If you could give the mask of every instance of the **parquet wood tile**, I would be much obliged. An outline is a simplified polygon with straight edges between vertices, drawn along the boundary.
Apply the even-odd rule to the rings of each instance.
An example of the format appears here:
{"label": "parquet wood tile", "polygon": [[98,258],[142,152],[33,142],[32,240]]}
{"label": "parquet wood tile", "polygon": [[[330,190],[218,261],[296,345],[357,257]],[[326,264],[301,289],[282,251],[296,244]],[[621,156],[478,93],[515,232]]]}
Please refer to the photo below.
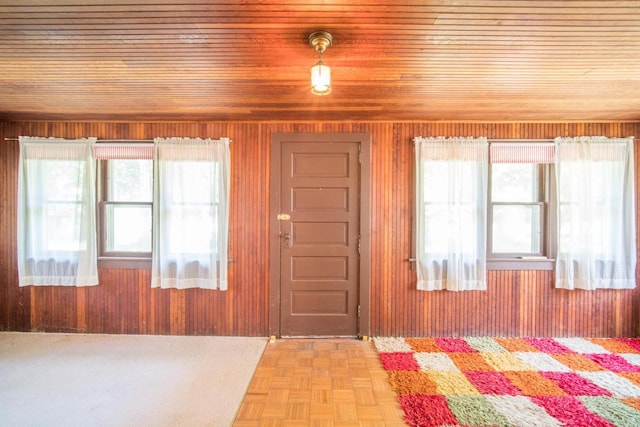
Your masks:
{"label": "parquet wood tile", "polygon": [[234,427],[265,427],[269,426],[288,427],[307,426],[348,427],[405,426],[402,411],[372,343],[346,339],[281,339],[268,345],[246,393],[234,423]]}

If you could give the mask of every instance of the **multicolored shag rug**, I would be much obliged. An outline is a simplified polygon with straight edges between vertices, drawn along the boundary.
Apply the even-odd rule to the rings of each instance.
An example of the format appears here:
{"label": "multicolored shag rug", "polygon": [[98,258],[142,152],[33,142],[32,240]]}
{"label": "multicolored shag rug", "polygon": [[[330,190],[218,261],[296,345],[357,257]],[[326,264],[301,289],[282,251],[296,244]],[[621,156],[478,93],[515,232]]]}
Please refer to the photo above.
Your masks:
{"label": "multicolored shag rug", "polygon": [[610,426],[640,427],[640,339],[624,338],[613,339],[597,338],[505,338],[467,337],[463,338],[374,338],[374,343],[405,414],[405,421],[412,426],[571,426],[589,427]]}

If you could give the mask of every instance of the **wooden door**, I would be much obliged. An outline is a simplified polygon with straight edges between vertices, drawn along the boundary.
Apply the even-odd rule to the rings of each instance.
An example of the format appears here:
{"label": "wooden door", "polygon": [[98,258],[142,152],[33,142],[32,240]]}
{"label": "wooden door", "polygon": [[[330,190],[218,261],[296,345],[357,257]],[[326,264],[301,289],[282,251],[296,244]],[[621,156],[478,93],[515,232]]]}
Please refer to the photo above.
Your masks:
{"label": "wooden door", "polygon": [[360,277],[359,264],[360,216],[360,142],[333,142],[329,139],[312,142],[284,141],[280,146],[280,201],[277,216],[279,244],[280,276],[279,302],[280,316],[280,336],[357,336],[359,332],[359,289]]}

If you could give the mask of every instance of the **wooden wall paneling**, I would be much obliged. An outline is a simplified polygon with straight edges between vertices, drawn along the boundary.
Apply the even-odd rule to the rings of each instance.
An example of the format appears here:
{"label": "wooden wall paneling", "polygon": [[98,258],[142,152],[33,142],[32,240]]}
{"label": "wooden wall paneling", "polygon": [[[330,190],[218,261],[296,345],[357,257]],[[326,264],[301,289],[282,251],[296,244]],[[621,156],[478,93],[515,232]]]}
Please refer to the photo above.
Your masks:
{"label": "wooden wall paneling", "polygon": [[379,242],[382,229],[378,213],[382,192],[379,179],[380,173],[379,168],[381,163],[379,159],[380,151],[381,139],[376,130],[372,130],[371,137],[371,198],[371,210],[370,214],[371,222],[370,238],[372,247],[371,260],[371,294],[370,292],[372,314],[371,319],[371,327],[372,331],[377,331],[381,335],[390,336],[390,332],[384,329],[385,321],[389,315],[389,297],[387,289],[383,285],[383,278],[379,256],[380,252]]}
{"label": "wooden wall paneling", "polygon": [[[621,313],[626,311],[626,308],[622,307],[621,303],[623,300],[623,293],[617,292],[608,292],[604,289],[601,293],[606,295],[606,300],[610,301],[610,304],[603,304],[602,300],[598,301],[594,304],[594,308],[591,312],[591,315],[587,317],[587,326],[591,328],[593,335],[603,335],[618,330],[623,329],[625,326],[618,317]],[[602,321],[606,319],[610,320],[606,323]]]}
{"label": "wooden wall paneling", "polygon": [[[520,326],[517,314],[519,310],[518,306],[520,295],[520,287],[517,283],[513,283],[513,278],[516,272],[510,271],[496,271],[495,273],[499,274],[500,280],[495,282],[489,281],[498,287],[500,293],[497,297],[494,303],[494,310],[503,313],[502,323],[496,327],[501,335],[507,335],[517,333]],[[511,295],[510,299],[506,299],[506,295]]]}
{"label": "wooden wall paneling", "polygon": [[394,135],[389,133],[386,136],[390,157],[389,161],[390,173],[387,177],[390,189],[388,203],[390,203],[390,215],[387,223],[387,227],[390,234],[389,245],[389,251],[386,257],[391,262],[389,266],[390,282],[395,294],[399,300],[408,301],[401,310],[396,310],[396,317],[395,321],[400,329],[410,331],[415,330],[412,320],[416,320],[412,317],[412,300],[407,300],[407,284],[400,281],[400,270],[402,266],[402,262],[401,235],[399,231],[402,222],[405,222],[408,217],[404,216],[404,207],[400,186],[405,187],[406,180],[402,177],[402,166],[403,162],[402,153],[402,146],[406,143],[403,141],[398,141],[393,138]]}
{"label": "wooden wall paneling", "polygon": [[105,292],[102,297],[106,301],[107,309],[110,314],[107,318],[107,327],[108,333],[119,333],[116,331],[122,331],[126,330],[123,320],[123,316],[128,316],[132,314],[128,313],[123,313],[122,308],[123,301],[122,288],[122,283],[127,280],[127,270],[118,269],[120,270],[115,270],[114,279],[111,284],[110,292]]}
{"label": "wooden wall paneling", "polygon": [[[510,310],[509,303],[511,300],[509,296],[510,287],[502,285],[504,273],[500,271],[488,271],[488,283],[500,283],[500,285],[495,285],[490,294],[489,306],[487,316],[489,320],[486,327],[483,331],[483,334],[488,334],[488,330],[499,330],[501,325],[510,325]],[[497,301],[501,301],[501,300],[505,302],[504,306],[500,309],[498,309]]]}
{"label": "wooden wall paneling", "polygon": [[[525,120],[635,119],[637,83],[635,73],[638,8],[633,1],[611,2],[595,1],[560,7],[556,3],[528,4],[512,1],[499,6],[468,1],[399,7],[392,1],[379,1],[363,15],[370,3],[358,0],[336,0],[322,6],[265,0],[254,5],[232,1],[204,11],[201,2],[159,5],[147,0],[96,6],[72,2],[49,7],[37,1],[29,5],[2,6],[3,31],[2,74],[3,118],[110,120],[167,120],[167,116],[185,120],[308,120],[320,129],[323,119],[369,121],[393,118],[400,120]],[[305,83],[312,55],[304,37],[317,22],[334,26],[335,45],[328,51],[328,62],[335,69],[337,86],[330,98],[319,99],[310,94]],[[265,46],[279,46],[265,56]],[[259,36],[253,33],[257,25],[262,26]],[[27,65],[39,60],[37,70]],[[602,56],[607,55],[607,66],[602,64]]]}
{"label": "wooden wall paneling", "polygon": [[[628,293],[623,295],[623,300],[621,303],[621,305],[628,314],[625,316],[621,316],[620,320],[621,328],[623,323],[627,319],[631,319],[630,325],[633,325],[634,318],[637,322],[637,314],[636,316],[637,310],[633,307],[638,307],[634,305],[635,293]],[[633,331],[630,333],[635,334],[635,328],[629,328]]]}
{"label": "wooden wall paneling", "polygon": [[[396,249],[395,254],[397,274],[397,286],[402,287],[406,296],[411,288],[416,286],[410,269],[411,265],[407,260],[411,255],[412,238],[413,196],[413,172],[414,168],[413,143],[411,138],[402,134],[400,139],[396,127],[390,129],[393,136],[395,152],[396,178],[394,184],[394,193],[396,197],[395,205],[396,241]],[[405,318],[407,323],[404,329],[417,332],[420,328],[417,326],[424,320],[419,316],[420,312],[417,308],[417,298],[411,298]]]}
{"label": "wooden wall paneling", "polygon": [[[106,324],[107,319],[111,314],[108,310],[107,301],[104,297],[105,292],[109,288],[112,281],[113,270],[100,270],[99,275],[100,285],[86,288],[85,293],[86,300],[85,304],[87,312],[87,327],[89,332],[103,333],[107,333],[107,328]],[[34,329],[38,330],[37,325],[34,325]],[[107,291],[105,295],[110,295]],[[38,290],[35,286],[34,291]]]}
{"label": "wooden wall paneling", "polygon": [[136,295],[137,306],[135,308],[137,315],[137,322],[136,329],[138,334],[149,334],[147,327],[148,323],[148,307],[149,307],[144,290],[146,289],[145,282],[145,274],[146,270],[134,270],[134,276],[132,286],[132,290]]}
{"label": "wooden wall paneling", "polygon": [[[512,311],[514,302],[513,293],[513,286],[504,283],[505,279],[504,277],[506,272],[502,271],[489,271],[488,283],[500,283],[500,285],[494,285],[495,289],[492,293],[493,298],[490,302],[490,310],[488,315],[491,320],[489,326],[484,330],[485,334],[489,334],[490,330],[498,331],[498,335],[504,335],[507,330],[514,330],[515,326],[512,316]],[[501,307],[497,304],[500,300],[504,303]]]}
{"label": "wooden wall paneling", "polygon": [[[269,221],[268,211],[268,191],[269,173],[268,166],[270,139],[261,138],[261,128],[257,125],[247,124],[237,129],[237,133],[244,136],[244,141],[237,146],[245,151],[243,157],[238,160],[244,164],[245,175],[239,174],[238,179],[244,186],[243,191],[235,192],[244,213],[233,221],[236,234],[242,233],[242,240],[238,242],[237,253],[241,255],[240,259],[234,262],[244,266],[244,276],[240,277],[232,291],[237,293],[242,292],[244,298],[240,299],[233,298],[234,294],[230,294],[231,301],[237,301],[235,311],[237,315],[244,314],[244,323],[240,329],[244,329],[252,335],[267,335],[267,316],[264,303],[268,298],[268,269],[268,238],[267,233]],[[232,317],[228,319],[229,323],[233,321]]]}
{"label": "wooden wall paneling", "polygon": [[505,322],[498,326],[497,329],[502,336],[511,335],[516,334],[520,325],[518,318],[518,304],[521,293],[520,287],[516,284],[512,284],[511,277],[515,275],[515,272],[511,271],[502,272],[502,285],[498,288],[502,290],[508,295],[512,295],[510,299],[498,298],[495,303],[496,310],[501,310],[506,312],[506,317]]}
{"label": "wooden wall paneling", "polygon": [[122,308],[122,317],[123,329],[131,332],[126,333],[136,334],[140,334],[139,319],[141,316],[138,289],[137,274],[137,270],[127,270],[126,275],[120,283],[121,288],[123,288],[123,298],[121,302]]}
{"label": "wooden wall paneling", "polygon": [[[510,331],[517,331],[518,326],[514,319],[513,313],[517,308],[517,298],[519,286],[514,283],[510,286],[499,286],[495,285],[494,298],[491,303],[493,319],[488,328],[484,330],[485,335],[489,335],[489,331],[496,331],[496,335],[504,336]],[[510,271],[490,271],[489,276],[488,283],[498,283],[498,280],[504,281],[506,276],[510,274]],[[500,278],[491,280],[491,273]],[[502,301],[502,305],[498,304]]]}
{"label": "wooden wall paneling", "polygon": [[384,260],[386,253],[385,219],[384,214],[385,198],[389,191],[383,178],[385,174],[384,151],[387,146],[387,141],[383,134],[378,131],[372,134],[372,200],[371,211],[372,221],[371,239],[372,245],[372,288],[375,288],[371,298],[379,300],[378,312],[372,313],[372,319],[379,319],[378,329],[374,329],[381,335],[394,336],[394,331],[391,330],[392,318],[393,290],[387,278]]}
{"label": "wooden wall paneling", "polygon": [[[570,320],[567,321],[565,308],[562,302],[563,298],[563,293],[553,289],[553,284],[547,280],[547,271],[527,271],[526,278],[523,282],[524,287],[532,290],[532,294],[528,298],[529,305],[534,306],[530,309],[535,312],[530,322],[536,326],[532,334],[538,336],[563,336],[562,331],[558,329],[564,324],[571,324]],[[545,321],[545,319],[555,319],[554,322]]]}
{"label": "wooden wall paneling", "polygon": [[[497,296],[501,291],[500,287],[495,287],[492,289],[488,288],[487,293],[487,311],[485,315],[487,320],[484,325],[481,325],[478,335],[487,335],[487,331],[490,329],[495,329],[497,325],[504,321],[503,319],[504,315],[503,313],[499,313],[494,309]],[[487,274],[487,282],[489,282],[491,276],[489,271]]]}
{"label": "wooden wall paneling", "polygon": [[230,236],[235,236],[230,248],[233,261],[229,265],[235,286],[229,286],[229,290],[225,291],[223,296],[227,303],[226,315],[221,314],[212,320],[213,324],[221,326],[225,324],[233,325],[237,328],[248,326],[251,322],[251,316],[249,310],[245,311],[238,307],[245,303],[244,298],[248,299],[251,294],[249,290],[254,281],[257,274],[254,257],[247,257],[241,249],[251,245],[251,234],[255,232],[255,220],[247,206],[251,200],[258,204],[258,200],[253,193],[254,185],[257,185],[255,153],[256,142],[251,132],[242,131],[236,126],[237,132],[233,132],[231,147],[232,176],[231,189]]}
{"label": "wooden wall paneling", "polygon": [[398,316],[402,314],[398,311],[403,308],[396,305],[402,290],[395,288],[391,271],[392,258],[391,249],[392,238],[391,234],[391,222],[394,212],[392,197],[393,193],[392,182],[392,147],[393,141],[389,140],[387,135],[380,134],[377,147],[379,166],[376,174],[371,179],[380,183],[378,205],[375,209],[378,222],[378,228],[380,232],[378,244],[372,243],[374,247],[382,249],[378,254],[378,261],[381,265],[381,277],[389,305],[385,307],[386,314],[385,318],[389,323],[389,333],[394,336],[400,335],[397,329],[399,325]]}
{"label": "wooden wall paneling", "polygon": [[240,306],[236,309],[240,312],[246,312],[251,315],[247,318],[247,330],[253,335],[264,335],[268,333],[267,327],[268,319],[263,302],[268,300],[268,275],[268,268],[262,267],[269,265],[268,235],[267,231],[269,227],[269,192],[268,188],[269,180],[270,139],[261,138],[261,127],[254,125],[245,125],[243,129],[248,138],[248,143],[252,148],[252,163],[254,167],[254,174],[250,182],[254,193],[253,198],[255,207],[249,210],[249,203],[244,203],[251,215],[251,230],[253,230],[253,241],[257,248],[256,254],[251,261],[253,280],[247,280],[251,285],[247,287],[246,292],[247,297],[244,305],[247,309]]}
{"label": "wooden wall paneling", "polygon": [[[570,310],[569,318],[574,321],[569,323],[569,332],[576,330],[578,326],[578,322],[580,322],[583,329],[587,331],[590,336],[597,332],[591,321],[595,310],[597,310],[599,303],[597,299],[593,298],[592,292],[576,292],[574,291],[569,293],[569,299],[573,304],[573,310]],[[591,308],[586,316],[581,316],[582,311],[581,308],[591,306]],[[608,303],[615,306],[615,298],[608,298]],[[613,295],[606,295],[606,293],[601,290],[599,291],[594,291],[601,294],[605,298]],[[610,323],[614,324],[615,319],[608,317]]]}
{"label": "wooden wall paneling", "polygon": [[402,335],[402,330],[405,329],[404,320],[406,304],[399,304],[400,301],[406,301],[406,291],[396,281],[395,270],[398,260],[394,258],[395,251],[394,247],[396,231],[395,224],[397,209],[394,187],[395,163],[394,141],[385,136],[384,145],[384,151],[381,156],[384,160],[382,174],[379,178],[384,181],[384,198],[381,200],[383,204],[382,225],[384,228],[384,253],[382,254],[382,261],[384,265],[383,274],[386,277],[392,302],[395,306],[391,311],[391,320],[393,325],[392,332],[395,335]]}
{"label": "wooden wall paneling", "polygon": [[[487,292],[420,292],[415,289],[415,273],[404,259],[410,257],[412,236],[413,136],[485,135],[494,138],[552,138],[558,135],[602,134],[606,136],[638,135],[640,124],[600,123],[364,123],[300,122],[226,123],[213,122],[155,123],[6,122],[0,124],[0,178],[0,224],[2,231],[0,238],[0,328],[6,330],[32,330],[68,332],[168,334],[266,335],[268,319],[268,189],[270,136],[273,131],[370,132],[372,136],[371,253],[371,335],[454,335],[637,336],[639,332],[640,291],[568,291],[553,289],[553,271],[489,271]],[[144,270],[100,269],[100,286],[81,288],[18,288],[17,283],[15,216],[19,143],[3,139],[21,134],[39,136],[121,138],[147,139],[157,136],[232,137],[232,209],[230,249],[234,261],[230,265],[230,290],[226,292],[195,290],[176,291],[150,288],[150,271]],[[636,201],[638,206],[640,150],[635,143]]]}
{"label": "wooden wall paneling", "polygon": [[[11,192],[12,186],[5,184],[14,180],[13,174],[14,168],[10,167],[10,163],[15,161],[15,154],[11,152],[15,144],[7,143],[0,143],[0,181],[3,185],[5,194],[0,200],[0,261],[3,267],[12,264],[12,252],[11,248],[15,245],[11,238],[11,217],[10,210],[14,210],[10,200],[15,200],[15,190]],[[17,317],[15,314],[10,314],[11,309],[15,307],[13,295],[11,295],[10,288],[12,291],[16,287],[10,285],[15,279],[10,276],[12,272],[10,269],[0,268],[0,327],[9,328],[10,323],[10,319]],[[7,131],[8,124],[0,122],[0,133],[4,135]]]}
{"label": "wooden wall paneling", "polygon": [[540,310],[548,310],[550,307],[544,307],[544,291],[537,281],[531,281],[529,271],[518,271],[517,273],[519,286],[526,290],[528,297],[524,302],[524,308],[527,314],[527,323],[529,331],[528,335],[537,335],[541,332],[538,331],[539,326],[537,322],[537,312]]}
{"label": "wooden wall paneling", "polygon": [[[187,293],[182,290],[170,289],[169,294],[170,306],[169,304],[170,318],[170,326],[169,330],[171,335],[183,335],[186,333],[185,320],[185,294]],[[194,292],[190,290],[188,292],[191,296]]]}
{"label": "wooden wall paneling", "polygon": [[[416,284],[415,272],[412,263],[407,260],[412,257],[413,203],[414,162],[413,149],[414,145],[411,136],[405,131],[408,127],[395,125],[387,131],[391,133],[394,147],[394,162],[396,170],[394,184],[394,194],[396,194],[394,220],[396,227],[397,242],[395,255],[397,274],[397,286],[403,290],[405,297]],[[421,325],[424,320],[420,298],[410,298],[405,315],[406,326],[402,328],[418,336],[421,332]]]}
{"label": "wooden wall paneling", "polygon": [[[86,300],[86,288],[82,287],[76,288],[76,323],[76,331],[79,333],[83,333],[87,332],[87,326],[86,319],[87,321]],[[130,284],[134,285],[137,281],[134,281]]]}

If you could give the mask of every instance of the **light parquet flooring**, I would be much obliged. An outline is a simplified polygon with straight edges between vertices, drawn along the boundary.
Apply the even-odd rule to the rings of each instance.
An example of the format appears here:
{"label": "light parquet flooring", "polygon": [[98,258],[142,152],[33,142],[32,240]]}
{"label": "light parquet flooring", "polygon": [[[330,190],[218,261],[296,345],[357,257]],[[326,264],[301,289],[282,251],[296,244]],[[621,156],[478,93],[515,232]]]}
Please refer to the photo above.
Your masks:
{"label": "light parquet flooring", "polygon": [[263,426],[281,426],[285,427],[304,426],[406,426],[403,420],[403,413],[372,343],[347,339],[283,339],[268,344],[249,386],[234,423],[234,427]]}

